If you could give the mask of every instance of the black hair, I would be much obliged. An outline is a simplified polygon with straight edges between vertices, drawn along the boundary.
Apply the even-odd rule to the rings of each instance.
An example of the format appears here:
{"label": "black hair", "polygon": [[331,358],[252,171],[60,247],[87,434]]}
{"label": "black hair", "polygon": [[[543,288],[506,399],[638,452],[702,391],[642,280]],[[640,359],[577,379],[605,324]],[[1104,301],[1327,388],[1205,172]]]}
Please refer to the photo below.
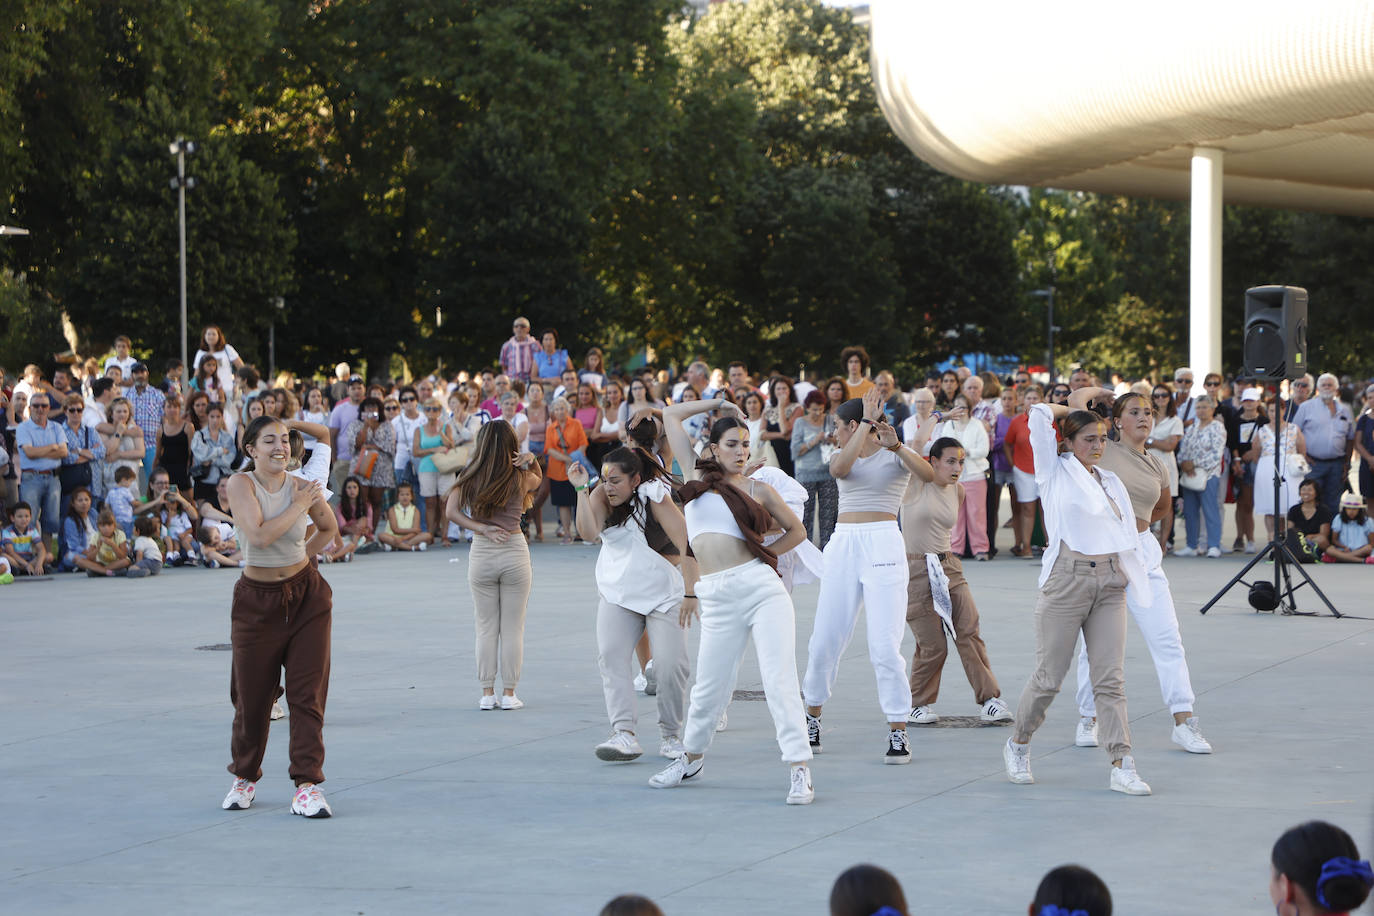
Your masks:
{"label": "black hair", "polygon": [[1092,870],[1076,865],[1064,865],[1053,869],[1044,876],[1037,889],[1031,907],[1033,912],[1038,913],[1045,907],[1053,905],[1067,911],[1082,911],[1089,916],[1112,916],[1112,898],[1106,885]]}
{"label": "black hair", "polygon": [[136,534],[147,537],[156,538],[160,528],[160,522],[151,515],[140,515],[134,522],[134,529]]}
{"label": "black hair", "polygon": [[948,436],[944,436],[936,440],[931,446],[929,454],[932,462],[942,459],[945,449],[952,448],[964,449],[964,445],[956,438]]}
{"label": "black hair", "polygon": [[184,368],[184,364],[180,358],[170,358],[165,365],[164,374],[178,368]]}
{"label": "black hair", "polygon": [[860,864],[850,868],[838,876],[832,888],[829,900],[830,916],[868,916],[885,907],[893,909],[905,916],[910,912],[900,883],[891,873],[877,866],[866,864]]}
{"label": "black hair", "polygon": [[114,380],[103,376],[92,382],[91,386],[92,396],[97,399],[107,391],[114,387]]}
{"label": "black hair", "polygon": [[651,453],[660,435],[658,424],[652,414],[641,417],[633,426],[627,425],[626,430],[628,436],[635,446]]}
{"label": "black hair", "polygon": [[1353,840],[1343,829],[1324,821],[1310,821],[1287,830],[1275,843],[1271,853],[1271,861],[1275,870],[1300,887],[1312,902],[1325,912],[1346,912],[1358,909],[1370,893],[1370,884],[1356,875],[1332,876],[1323,881],[1321,875],[1326,863],[1337,856],[1357,860],[1359,855]]}
{"label": "black hair", "polygon": [[382,411],[383,405],[381,400],[372,396],[364,398],[359,405],[359,415],[370,406],[374,407],[380,415]]}
{"label": "black hair", "polygon": [[245,382],[250,387],[255,388],[260,380],[260,376],[253,367],[244,365],[237,372],[239,378]]}
{"label": "black hair", "polygon": [[646,897],[634,894],[625,894],[616,897],[609,901],[601,910],[599,916],[664,916],[663,912],[653,901]]}
{"label": "black hair", "polygon": [[9,513],[12,519],[13,514],[21,509],[30,512],[32,522],[33,510],[29,503],[21,500],[9,507]]}
{"label": "black hair", "polygon": [[[661,555],[676,556],[679,551],[641,500],[637,487],[628,500],[620,505],[611,507],[605,524],[607,528],[623,525],[633,518],[638,520],[649,546]],[[602,463],[614,465],[624,473],[639,476],[641,483],[657,479],[662,480],[673,490],[675,481],[649,451],[633,446],[622,446],[614,449],[602,459]]]}
{"label": "black hair", "polygon": [[748,430],[747,425],[733,416],[726,416],[718,419],[712,424],[708,438],[708,444],[717,444],[723,436],[732,429],[738,428]]}
{"label": "black hair", "polygon": [[80,493],[85,492],[92,500],[92,509],[94,506],[94,498],[89,488],[82,486],[70,491],[68,495],[68,505],[67,510],[64,514],[64,517],[71,518],[79,524],[84,524],[84,517],[76,512],[75,507],[75,499]]}
{"label": "black hair", "polygon": [[408,393],[416,397],[417,403],[419,398],[417,389],[412,385],[407,385],[400,388],[398,392],[398,402],[400,397],[405,395]]}
{"label": "black hair", "polygon": [[863,419],[864,407],[863,400],[859,398],[850,398],[835,409],[835,416],[843,423],[859,422]]}
{"label": "black hair", "polygon": [[861,365],[861,370],[866,371],[870,365],[870,359],[864,347],[860,345],[855,345],[842,349],[840,356],[841,367],[847,367],[848,360],[852,357],[856,356],[860,359]]}
{"label": "black hair", "polygon": [[543,337],[547,335],[552,334],[554,338],[556,349],[559,344],[559,336],[557,331],[553,327],[548,327],[541,331],[539,335],[539,340],[542,342]]}
{"label": "black hair", "polygon": [[[365,516],[369,504],[363,493],[363,482],[357,475],[348,475],[340,488],[338,509],[345,521],[352,521]],[[355,482],[358,487],[358,495],[353,498],[349,497],[346,490],[348,482]]]}

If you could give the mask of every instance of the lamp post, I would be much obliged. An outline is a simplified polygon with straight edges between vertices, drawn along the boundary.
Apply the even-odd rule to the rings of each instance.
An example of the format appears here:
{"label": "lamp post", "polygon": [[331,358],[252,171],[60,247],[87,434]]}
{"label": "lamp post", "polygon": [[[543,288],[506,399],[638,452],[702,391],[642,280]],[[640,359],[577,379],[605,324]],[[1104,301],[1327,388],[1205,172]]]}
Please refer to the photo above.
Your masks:
{"label": "lamp post", "polygon": [[1047,360],[1050,386],[1056,382],[1055,368],[1054,337],[1056,329],[1054,322],[1054,311],[1053,307],[1055,288],[1053,284],[1046,288],[1032,291],[1030,295],[1045,298],[1047,303]]}
{"label": "lamp post", "polygon": [[275,309],[269,329],[269,378],[275,380],[276,376],[275,351],[275,326],[277,315],[283,312],[285,301],[283,296],[275,296],[271,301]]}
{"label": "lamp post", "polygon": [[187,280],[186,237],[186,189],[195,187],[196,179],[185,175],[185,159],[188,154],[195,154],[198,145],[179,136],[169,147],[169,152],[177,158],[177,175],[170,182],[172,188],[178,191],[179,237],[180,280],[179,287],[181,340],[181,357],[183,365],[187,365],[187,296],[186,292]]}

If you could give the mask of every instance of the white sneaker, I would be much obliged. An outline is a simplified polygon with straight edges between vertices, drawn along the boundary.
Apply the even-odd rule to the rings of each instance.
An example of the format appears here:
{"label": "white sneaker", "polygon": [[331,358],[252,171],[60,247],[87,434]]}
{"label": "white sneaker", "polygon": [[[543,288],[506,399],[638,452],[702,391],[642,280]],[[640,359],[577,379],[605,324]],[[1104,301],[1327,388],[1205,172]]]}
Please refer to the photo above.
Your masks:
{"label": "white sneaker", "polygon": [[291,807],[291,813],[302,815],[308,818],[327,818],[332,816],[332,811],[323,794],[314,783],[304,783],[297,787]]}
{"label": "white sneaker", "polygon": [[1013,720],[1013,715],[1009,709],[1000,697],[993,697],[983,704],[980,719],[985,722],[1008,722]]}
{"label": "white sneaker", "polygon": [[645,680],[645,685],[643,689],[646,695],[653,696],[657,694],[657,677],[655,672],[653,659],[650,659],[646,665],[643,672],[643,676]]}
{"label": "white sneaker", "polygon": [[808,765],[791,766],[789,793],[786,798],[786,803],[790,805],[809,805],[814,801],[815,793]]}
{"label": "white sneaker", "polygon": [[627,761],[635,759],[642,755],[643,750],[636,738],[632,733],[625,731],[616,731],[609,739],[596,746],[595,751],[597,758],[606,761]]}
{"label": "white sneaker", "polygon": [[382,547],[384,552],[393,552],[393,548],[391,544],[383,543]]}
{"label": "white sneaker", "polygon": [[274,701],[270,713],[270,719],[274,721],[285,717],[285,711],[278,701]]}
{"label": "white sneaker", "polygon": [[905,729],[895,729],[889,728],[888,745],[884,759],[885,764],[895,765],[910,764],[912,757],[909,747],[909,739]]}
{"label": "white sneaker", "polygon": [[1216,547],[1212,547],[1207,550],[1206,556],[1209,558],[1219,558],[1222,554],[1220,549]]}
{"label": "white sneaker", "polygon": [[428,542],[420,542],[417,546],[418,551],[423,552],[427,551],[428,547]]}
{"label": "white sneaker", "polygon": [[516,695],[503,695],[500,702],[502,710],[517,710],[522,708],[525,704]]}
{"label": "white sneaker", "polygon": [[651,787],[660,788],[669,788],[678,786],[685,780],[694,777],[700,773],[704,765],[704,757],[689,762],[685,754],[671,762],[668,767],[651,777],[648,782]]}
{"label": "white sneaker", "polygon": [[1180,746],[1189,753],[1200,754],[1212,754],[1212,747],[1201,734],[1198,716],[1191,716],[1184,723],[1175,725],[1172,731],[1172,741]]}
{"label": "white sneaker", "polygon": [[479,705],[479,710],[486,711],[494,710],[497,707],[499,700],[495,694],[484,695],[480,698]]}
{"label": "white sneaker", "polygon": [[939,719],[938,715],[934,713],[931,705],[925,705],[914,707],[909,714],[908,721],[910,724],[921,725],[931,725],[937,723]]}
{"label": "white sneaker", "polygon": [[662,738],[660,746],[660,756],[667,759],[675,759],[685,754],[685,748],[679,737],[671,735]]}
{"label": "white sneaker", "polygon": [[242,810],[251,807],[255,794],[255,783],[243,778],[236,778],[222,804],[222,810]]}
{"label": "white sneaker", "polygon": [[1173,555],[1177,557],[1194,557],[1198,555],[1198,551],[1193,548],[1186,547],[1175,550]]}
{"label": "white sneaker", "polygon": [[1258,551],[1254,541],[1247,541],[1244,548],[1244,553],[1252,555]]}
{"label": "white sneaker", "polygon": [[1121,792],[1128,795],[1147,796],[1151,794],[1151,790],[1148,784],[1141,779],[1135,769],[1134,761],[1132,756],[1128,755],[1123,757],[1120,767],[1112,767],[1109,788],[1113,791]]}
{"label": "white sneaker", "polygon": [[1013,741],[1009,738],[1004,746],[1003,752],[1006,775],[1013,784],[1033,784],[1034,780],[1030,770],[1028,745],[1024,746],[1014,745]]}
{"label": "white sneaker", "polygon": [[1099,747],[1097,721],[1090,717],[1080,717],[1076,730],[1075,745],[1079,747]]}
{"label": "white sneaker", "polygon": [[728,725],[728,710],[723,711],[717,723],[716,728],[717,733],[725,731]]}
{"label": "white sneaker", "polygon": [[642,693],[646,691],[648,682],[646,676],[642,673],[634,677],[633,684],[634,692]]}

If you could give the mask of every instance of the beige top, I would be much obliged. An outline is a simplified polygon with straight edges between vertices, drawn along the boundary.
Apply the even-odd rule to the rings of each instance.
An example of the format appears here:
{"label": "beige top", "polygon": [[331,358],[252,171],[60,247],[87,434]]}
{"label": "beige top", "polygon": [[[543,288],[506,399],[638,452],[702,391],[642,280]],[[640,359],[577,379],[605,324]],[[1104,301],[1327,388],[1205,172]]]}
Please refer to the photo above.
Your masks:
{"label": "beige top", "polygon": [[950,551],[950,533],[957,520],[958,510],[958,483],[942,486],[926,482],[913,474],[901,508],[901,526],[907,554],[946,553]]}
{"label": "beige top", "polygon": [[1104,450],[1099,466],[1119,476],[1126,487],[1136,519],[1148,522],[1163,490],[1169,487],[1169,476],[1162,462],[1153,454],[1138,452],[1117,441],[1109,440]]}
{"label": "beige top", "polygon": [[[307,514],[301,513],[291,527],[278,539],[266,547],[254,547],[247,537],[243,538],[241,544],[246,565],[261,568],[279,568],[292,566],[306,559],[305,546],[305,534],[308,523]],[[252,481],[264,521],[270,520],[291,509],[291,505],[297,483],[292,477],[287,476],[282,486],[274,493],[267,491],[253,472],[247,472],[248,478]]]}

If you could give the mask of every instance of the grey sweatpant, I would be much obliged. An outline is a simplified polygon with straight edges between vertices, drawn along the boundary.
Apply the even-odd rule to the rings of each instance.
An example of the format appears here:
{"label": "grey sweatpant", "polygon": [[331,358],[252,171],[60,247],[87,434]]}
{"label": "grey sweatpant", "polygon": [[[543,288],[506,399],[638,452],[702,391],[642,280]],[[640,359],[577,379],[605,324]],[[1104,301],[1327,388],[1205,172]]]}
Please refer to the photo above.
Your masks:
{"label": "grey sweatpant", "polygon": [[647,630],[653,653],[653,662],[658,684],[657,693],[659,728],[662,737],[681,737],[690,672],[686,631],[678,624],[678,608],[645,615],[608,602],[603,597],[598,606],[597,623],[598,660],[608,716],[614,731],[637,732],[637,702],[630,670],[630,662],[641,635]]}

